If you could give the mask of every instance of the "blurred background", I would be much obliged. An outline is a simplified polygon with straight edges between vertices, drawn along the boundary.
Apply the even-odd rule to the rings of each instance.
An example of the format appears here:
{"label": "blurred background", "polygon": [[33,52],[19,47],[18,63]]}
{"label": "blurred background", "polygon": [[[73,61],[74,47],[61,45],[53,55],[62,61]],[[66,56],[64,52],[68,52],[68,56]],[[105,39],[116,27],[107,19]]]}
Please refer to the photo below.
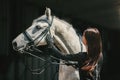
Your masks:
{"label": "blurred background", "polygon": [[45,8],[47,7],[51,8],[52,12],[52,14],[71,23],[74,27],[75,28],[82,32],[85,28],[92,26],[97,27],[100,31],[102,36],[103,44],[103,49],[104,61],[102,70],[101,75],[101,79],[104,80],[120,80],[120,67],[119,63],[120,59],[120,51],[119,53],[120,47],[120,1],[118,0],[0,0],[0,80],[57,80],[58,76],[56,73],[57,69],[58,71],[58,66],[56,65],[50,65],[42,74],[36,75],[32,74],[25,66],[25,65],[30,66],[30,67],[35,69],[40,67],[40,66],[43,62],[35,58],[28,56],[21,55],[14,51],[11,43],[13,39],[31,25],[33,20],[40,16],[44,14]]}

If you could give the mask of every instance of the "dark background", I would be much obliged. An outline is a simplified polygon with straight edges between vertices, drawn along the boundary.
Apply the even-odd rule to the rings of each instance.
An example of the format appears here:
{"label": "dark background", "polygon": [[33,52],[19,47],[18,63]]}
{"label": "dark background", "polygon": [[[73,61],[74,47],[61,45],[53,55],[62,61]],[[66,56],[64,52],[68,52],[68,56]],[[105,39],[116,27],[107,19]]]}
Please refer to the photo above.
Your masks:
{"label": "dark background", "polygon": [[51,65],[53,67],[48,68],[43,74],[38,75],[34,75],[25,67],[24,63],[32,67],[33,68],[39,68],[40,66],[43,62],[39,61],[39,60],[32,57],[29,57],[25,58],[25,56],[19,54],[13,50],[11,43],[12,41],[18,34],[22,32],[32,24],[33,19],[34,19],[44,14],[45,8],[47,7],[51,8],[53,14],[62,19],[66,20],[74,26],[74,27],[82,32],[85,28],[92,26],[97,27],[100,31],[102,35],[103,45],[103,47],[104,61],[102,70],[101,75],[102,80],[120,80],[120,68],[119,64],[120,58],[120,51],[119,53],[120,47],[120,1],[118,0],[1,0],[0,3],[0,80],[53,80],[50,78],[53,78],[54,74],[56,71],[57,66]]}

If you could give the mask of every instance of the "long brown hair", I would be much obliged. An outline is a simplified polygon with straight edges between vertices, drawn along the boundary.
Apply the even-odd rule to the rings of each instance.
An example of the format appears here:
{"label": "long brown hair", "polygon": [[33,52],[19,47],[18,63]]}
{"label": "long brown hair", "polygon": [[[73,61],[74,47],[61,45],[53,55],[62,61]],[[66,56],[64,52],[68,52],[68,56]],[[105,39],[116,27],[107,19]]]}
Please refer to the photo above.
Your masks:
{"label": "long brown hair", "polygon": [[98,61],[102,52],[102,44],[101,35],[98,29],[96,28],[87,28],[83,33],[83,35],[85,38],[87,42],[88,56],[87,60],[85,62],[85,66],[84,64],[83,69],[85,69],[89,71],[94,69],[96,64]]}

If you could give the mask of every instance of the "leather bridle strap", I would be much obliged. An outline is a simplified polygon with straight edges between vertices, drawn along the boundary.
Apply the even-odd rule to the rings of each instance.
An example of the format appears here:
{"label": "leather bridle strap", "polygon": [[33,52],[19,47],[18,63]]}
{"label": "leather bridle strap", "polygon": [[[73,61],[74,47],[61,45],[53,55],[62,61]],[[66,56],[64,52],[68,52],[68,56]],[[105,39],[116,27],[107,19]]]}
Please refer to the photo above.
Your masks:
{"label": "leather bridle strap", "polygon": [[[39,35],[33,40],[29,33],[26,31],[23,32],[23,35],[29,40],[28,46],[30,46],[30,45],[34,45],[34,46],[37,45],[47,35],[48,32],[50,32],[50,28],[52,26],[52,23],[53,23],[53,18],[54,18],[54,16],[52,17],[52,20],[51,23],[48,20],[43,20],[42,18],[41,20],[38,20],[38,23],[39,21],[44,21],[44,22],[47,22],[50,25]],[[39,42],[37,42],[37,44],[34,44],[35,41],[41,37],[41,39],[39,40]],[[42,37],[41,36],[42,36]]]}

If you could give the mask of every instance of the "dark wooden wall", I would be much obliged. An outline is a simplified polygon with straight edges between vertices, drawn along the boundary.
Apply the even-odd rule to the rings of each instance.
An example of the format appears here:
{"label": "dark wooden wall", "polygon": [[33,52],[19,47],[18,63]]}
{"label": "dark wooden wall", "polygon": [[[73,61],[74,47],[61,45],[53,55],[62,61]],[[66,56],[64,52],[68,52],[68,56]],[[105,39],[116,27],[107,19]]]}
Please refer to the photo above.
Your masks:
{"label": "dark wooden wall", "polygon": [[[0,54],[0,80],[53,80],[54,73],[57,71],[58,66],[54,65],[51,65],[43,74],[39,75],[34,75],[27,69],[26,68],[24,64],[26,61],[26,64],[33,68],[39,68],[40,66],[43,62],[35,58],[31,57],[26,57],[15,52],[12,48],[11,42],[19,33],[23,32],[26,28],[30,26],[32,22],[32,20],[44,14],[45,7],[50,7],[52,11],[52,14],[56,15],[58,17],[66,20],[72,24],[76,28],[82,32],[84,29],[90,26],[95,26],[99,29],[100,29],[102,35],[103,43],[104,60],[103,69],[101,73],[102,79],[103,80],[119,80],[120,70],[119,62],[120,58],[119,52],[120,46],[119,48],[120,42],[120,22],[119,24],[120,18],[120,1],[118,0],[71,0],[67,1],[63,0],[1,0],[0,3]],[[58,75],[54,78],[57,80]]]}

